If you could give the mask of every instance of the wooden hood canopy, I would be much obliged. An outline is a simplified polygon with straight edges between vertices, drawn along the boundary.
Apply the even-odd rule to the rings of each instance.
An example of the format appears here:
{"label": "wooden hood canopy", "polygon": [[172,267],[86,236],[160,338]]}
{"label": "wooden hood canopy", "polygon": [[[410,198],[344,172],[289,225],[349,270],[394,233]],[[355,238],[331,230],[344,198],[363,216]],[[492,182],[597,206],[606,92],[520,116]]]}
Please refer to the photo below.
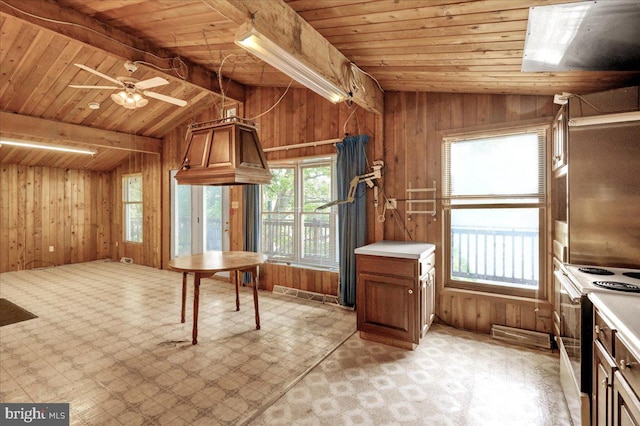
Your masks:
{"label": "wooden hood canopy", "polygon": [[192,124],[187,134],[188,144],[181,169],[177,173],[175,177],[178,184],[211,185],[269,184],[271,180],[271,174],[253,122],[237,117],[230,117],[213,121]]}

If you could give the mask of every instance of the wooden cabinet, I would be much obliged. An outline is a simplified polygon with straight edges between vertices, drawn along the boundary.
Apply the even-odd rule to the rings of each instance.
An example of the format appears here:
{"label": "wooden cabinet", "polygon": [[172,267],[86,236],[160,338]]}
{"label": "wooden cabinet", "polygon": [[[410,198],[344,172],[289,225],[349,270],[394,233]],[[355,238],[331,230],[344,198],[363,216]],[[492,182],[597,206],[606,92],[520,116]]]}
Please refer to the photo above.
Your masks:
{"label": "wooden cabinet", "polygon": [[357,290],[356,295],[357,327],[362,338],[414,350],[420,339],[429,328],[434,318],[435,288],[435,280],[434,255],[432,250],[429,254],[414,259],[409,258],[356,254],[357,272]]}
{"label": "wooden cabinet", "polygon": [[631,425],[640,426],[640,365],[639,360],[632,352],[622,336],[616,334],[615,338],[614,349],[615,359],[617,363],[618,370],[615,374],[613,393],[613,417],[614,425]]}
{"label": "wooden cabinet", "polygon": [[592,426],[600,426],[611,425],[613,420],[612,415],[612,400],[613,376],[616,369],[616,364],[600,342],[596,340],[594,343],[594,364],[592,394]]}
{"label": "wooden cabinet", "polygon": [[552,170],[554,171],[558,170],[567,165],[567,128],[566,105],[563,105],[558,112],[552,124]]}
{"label": "wooden cabinet", "polygon": [[[435,316],[435,268],[432,266],[424,275],[420,280],[420,337],[424,337],[431,325]],[[434,254],[430,257],[434,260]]]}
{"label": "wooden cabinet", "polygon": [[599,426],[612,425],[619,426],[640,426],[640,371],[638,361],[622,337],[616,330],[617,326],[596,308],[594,312],[594,352],[592,398],[592,426]]}
{"label": "wooden cabinet", "polygon": [[613,399],[613,417],[614,425],[619,426],[640,426],[640,401],[633,390],[619,371],[617,371],[614,376]]}

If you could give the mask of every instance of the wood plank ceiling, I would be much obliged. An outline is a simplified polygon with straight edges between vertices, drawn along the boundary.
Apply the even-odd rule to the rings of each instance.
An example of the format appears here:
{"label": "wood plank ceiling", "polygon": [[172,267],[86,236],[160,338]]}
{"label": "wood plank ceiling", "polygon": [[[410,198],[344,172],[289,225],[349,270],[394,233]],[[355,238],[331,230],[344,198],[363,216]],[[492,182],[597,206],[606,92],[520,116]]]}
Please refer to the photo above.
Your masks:
{"label": "wood plank ceiling", "polygon": [[[248,54],[233,43],[239,25],[216,10],[216,1],[180,0],[51,0],[0,0],[0,110],[57,122],[79,125],[127,135],[160,139],[171,129],[203,110],[222,102],[217,85],[217,72],[232,80],[222,84],[232,97],[242,98],[244,86],[286,87],[290,78]],[[640,72],[561,72],[521,73],[521,68],[529,7],[571,2],[576,0],[322,0],[287,0],[287,4],[350,60],[376,79],[385,91],[536,94],[549,95],[562,92],[586,93],[638,83]],[[127,75],[123,65],[126,60],[154,62],[151,67],[142,64],[133,76],[140,80],[160,75],[170,81],[169,85],[154,90],[163,94],[187,100],[189,106],[182,108],[153,99],[143,108],[128,111],[110,100],[111,90],[71,89],[68,84],[110,84],[99,77],[75,67],[73,63],[82,63],[112,77]],[[93,161],[80,160],[63,163],[68,167],[108,170],[128,156],[128,150],[102,146]],[[25,151],[4,146],[0,150],[3,162],[34,164]],[[39,140],[61,140],[53,125],[50,138],[40,130]],[[100,102],[100,110],[88,109],[88,102]],[[57,164],[40,156],[37,165]],[[178,67],[177,56],[187,65]],[[190,72],[188,79],[183,79],[186,70]],[[154,52],[155,57],[141,51]]]}

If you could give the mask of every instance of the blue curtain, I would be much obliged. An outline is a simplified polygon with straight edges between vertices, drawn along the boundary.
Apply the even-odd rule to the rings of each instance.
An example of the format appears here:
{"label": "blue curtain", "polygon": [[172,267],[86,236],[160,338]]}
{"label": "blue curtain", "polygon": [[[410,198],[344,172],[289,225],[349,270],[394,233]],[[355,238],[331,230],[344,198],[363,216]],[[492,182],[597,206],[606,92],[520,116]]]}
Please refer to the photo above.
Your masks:
{"label": "blue curtain", "polygon": [[[259,252],[259,234],[260,228],[259,220],[260,214],[259,210],[260,202],[260,191],[258,185],[243,185],[243,217],[244,239],[243,246],[245,251]],[[242,281],[244,283],[251,283],[251,273],[244,273]]]}
{"label": "blue curtain", "polygon": [[[355,308],[356,300],[356,267],[354,250],[365,244],[366,222],[365,199],[366,185],[359,183],[354,203],[338,204],[339,239],[338,243],[339,251],[339,284],[339,304]],[[365,146],[369,139],[369,135],[358,135],[354,136],[346,136],[342,142],[336,144],[337,152],[337,179],[338,199],[343,200],[347,198],[351,181],[354,177],[366,173],[366,165]]]}

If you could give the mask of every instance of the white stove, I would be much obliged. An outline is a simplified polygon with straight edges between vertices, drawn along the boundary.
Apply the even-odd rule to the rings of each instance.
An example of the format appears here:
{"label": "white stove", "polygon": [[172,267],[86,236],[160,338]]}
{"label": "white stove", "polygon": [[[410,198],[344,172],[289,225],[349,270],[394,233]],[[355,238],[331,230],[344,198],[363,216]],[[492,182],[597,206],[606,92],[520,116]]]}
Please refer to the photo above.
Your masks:
{"label": "white stove", "polygon": [[587,294],[593,292],[613,292],[633,296],[640,296],[640,270],[636,269],[610,267],[602,266],[580,265],[564,264],[567,275],[582,294]]}

